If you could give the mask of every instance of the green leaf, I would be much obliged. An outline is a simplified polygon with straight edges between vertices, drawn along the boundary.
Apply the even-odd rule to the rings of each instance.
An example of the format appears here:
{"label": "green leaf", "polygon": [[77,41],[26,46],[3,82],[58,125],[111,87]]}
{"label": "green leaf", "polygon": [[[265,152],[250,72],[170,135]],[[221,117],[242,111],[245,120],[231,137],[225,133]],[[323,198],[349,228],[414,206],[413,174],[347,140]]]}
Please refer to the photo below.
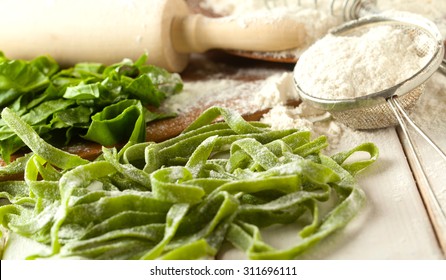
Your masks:
{"label": "green leaf", "polygon": [[38,135],[27,123],[22,120],[13,112],[8,108],[4,108],[0,115],[7,124],[34,153],[38,154],[56,166],[65,169],[89,162],[85,160],[76,155],[70,154],[54,147],[50,145],[43,140]]}
{"label": "green leaf", "polygon": [[[143,105],[159,106],[166,97],[182,90],[182,82],[179,75],[170,73],[163,69],[155,66],[147,65],[147,54],[143,54],[136,62],[126,59],[121,62],[108,66],[92,62],[79,63],[68,69],[59,69],[59,65],[50,56],[40,56],[30,61],[20,60],[10,60],[0,53],[0,108],[7,106],[24,119],[44,139],[49,140],[51,137],[54,145],[57,134],[58,143],[68,144],[74,134],[79,135],[85,134],[89,139],[97,139],[103,144],[122,144],[126,141],[141,142],[145,140],[144,124],[154,120],[173,116],[173,114],[159,114],[151,112],[146,108],[134,107],[128,109],[122,108],[115,112],[116,109],[106,109],[109,111],[92,119],[92,114],[103,112],[106,107],[128,99],[137,99]],[[0,156],[7,160],[16,151],[25,145],[20,139],[15,136],[2,120],[0,120]],[[107,123],[111,126],[113,132],[101,137],[100,133]],[[97,129],[98,123],[102,123],[98,132],[93,132]],[[95,128],[88,129],[94,121]],[[110,118],[110,111],[114,111],[114,116]],[[104,139],[109,135],[113,137],[109,140]],[[118,117],[122,113],[126,117]],[[111,128],[104,130],[110,132]],[[66,139],[60,139],[61,135]]]}
{"label": "green leaf", "polygon": [[85,63],[87,62],[81,62],[83,63],[79,63],[74,66],[74,75],[78,75],[80,77],[85,78],[83,79],[90,77],[96,77],[100,79],[105,68],[104,64],[91,62]]}
{"label": "green leaf", "polygon": [[158,107],[161,101],[165,99],[165,95],[161,92],[157,90],[152,81],[146,74],[132,80],[125,89],[127,91],[135,98],[141,100],[144,105],[152,105]]}
{"label": "green leaf", "polygon": [[69,100],[65,100],[53,100],[47,101],[32,109],[27,113],[21,116],[22,120],[26,122],[31,125],[39,124],[47,120],[51,116],[56,113],[64,110],[74,104],[74,101]]}
{"label": "green leaf", "polygon": [[51,57],[47,56],[40,56],[30,61],[31,65],[37,69],[42,73],[47,76],[50,77],[59,71],[59,66],[57,62]]}
{"label": "green leaf", "polygon": [[78,106],[76,107],[67,109],[55,113],[53,118],[51,121],[51,126],[55,128],[72,127],[77,127],[88,128],[90,124],[91,119],[91,115],[94,111],[92,107]]}
{"label": "green leaf", "polygon": [[40,71],[40,69],[25,61],[19,60],[6,61],[0,62],[0,108],[6,106],[22,95],[30,92],[34,92],[45,89],[45,88],[49,83],[49,79],[45,74]]}
{"label": "green leaf", "polygon": [[136,100],[125,100],[109,106],[102,111],[92,116],[92,122],[86,134],[83,138],[99,143],[105,146],[109,146],[130,141],[136,143],[144,141],[145,137],[145,125],[143,108],[140,102]]}
{"label": "green leaf", "polygon": [[100,97],[101,95],[100,83],[96,83],[94,84],[80,84],[76,86],[71,86],[67,87],[66,91],[63,97],[67,99],[75,99],[79,100],[90,99],[96,99]]}

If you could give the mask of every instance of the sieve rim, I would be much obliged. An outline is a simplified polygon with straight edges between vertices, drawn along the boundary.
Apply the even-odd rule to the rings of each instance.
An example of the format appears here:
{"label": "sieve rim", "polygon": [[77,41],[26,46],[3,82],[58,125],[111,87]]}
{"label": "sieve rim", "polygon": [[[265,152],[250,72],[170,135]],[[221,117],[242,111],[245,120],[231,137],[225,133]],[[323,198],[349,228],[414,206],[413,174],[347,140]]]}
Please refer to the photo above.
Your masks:
{"label": "sieve rim", "polygon": [[[341,111],[365,107],[370,107],[384,103],[389,98],[393,96],[403,96],[418,88],[437,71],[441,64],[444,56],[445,50],[444,42],[441,34],[436,25],[428,19],[411,13],[403,12],[394,12],[388,13],[384,13],[365,16],[358,19],[349,21],[331,30],[329,34],[336,35],[343,34],[366,25],[395,23],[408,25],[422,29],[434,38],[436,42],[434,51],[431,58],[420,70],[401,82],[389,88],[376,92],[354,98],[336,99],[321,98],[313,96],[307,93],[301,88],[297,79],[296,75],[293,75],[294,85],[301,99],[314,107],[328,111]],[[296,73],[296,66],[293,72]]]}

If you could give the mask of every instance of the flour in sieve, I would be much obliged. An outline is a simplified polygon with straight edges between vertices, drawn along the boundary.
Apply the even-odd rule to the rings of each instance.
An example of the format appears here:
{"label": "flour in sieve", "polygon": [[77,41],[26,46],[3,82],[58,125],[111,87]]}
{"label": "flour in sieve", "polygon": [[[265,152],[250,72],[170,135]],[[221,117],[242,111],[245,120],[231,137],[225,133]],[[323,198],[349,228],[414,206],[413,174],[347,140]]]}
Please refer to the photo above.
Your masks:
{"label": "flour in sieve", "polygon": [[424,66],[429,60],[429,54],[421,57],[417,54],[416,41],[401,30],[388,26],[376,26],[359,36],[337,36],[329,34],[310,47],[301,57],[295,68],[295,78],[304,92],[316,97],[330,99],[343,99],[359,97],[389,88],[412,76]]}

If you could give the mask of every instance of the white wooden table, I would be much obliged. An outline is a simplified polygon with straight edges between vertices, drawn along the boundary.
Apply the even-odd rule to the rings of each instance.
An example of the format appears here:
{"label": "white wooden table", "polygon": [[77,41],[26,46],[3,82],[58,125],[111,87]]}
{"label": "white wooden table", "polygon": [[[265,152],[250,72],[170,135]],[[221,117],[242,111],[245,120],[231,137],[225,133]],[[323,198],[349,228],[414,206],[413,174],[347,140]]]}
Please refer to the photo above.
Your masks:
{"label": "white wooden table", "polygon": [[[342,141],[338,149],[347,149],[366,141],[374,142],[380,148],[380,158],[376,163],[359,175],[358,179],[367,196],[367,204],[361,213],[344,229],[338,232],[321,243],[304,257],[308,259],[393,259],[445,259],[443,255],[430,220],[411,171],[410,165],[405,156],[402,145],[394,127],[378,131],[368,132],[355,132],[355,141],[348,143]],[[287,245],[289,241],[294,239],[297,230],[290,228],[285,228],[280,234],[271,232],[264,238],[276,240],[274,245],[279,246]],[[236,250],[229,250],[221,257],[226,258],[243,258]]]}
{"label": "white wooden table", "polygon": [[[345,130],[336,150],[347,150],[364,142],[374,142],[381,152],[378,161],[357,176],[359,184],[366,194],[367,200],[365,207],[347,226],[322,242],[302,257],[308,259],[374,260],[425,259],[429,260],[446,259],[438,241],[436,233],[419,190],[419,185],[413,175],[413,163],[406,155],[405,150],[406,144],[396,127],[370,131],[359,131]],[[444,80],[444,85],[437,86],[438,90],[427,91],[417,105],[412,114],[422,127],[428,130],[433,138],[446,150],[446,82],[446,77],[435,76],[436,82]],[[199,60],[198,71],[191,71],[199,76],[193,78],[214,77],[241,79],[244,73],[250,77],[255,69],[257,73],[268,75],[291,70],[288,66],[267,65],[262,72],[263,65],[242,60],[242,64],[232,64],[225,56],[214,61]],[[446,208],[446,163],[433,153],[428,146],[417,138],[417,145],[431,182],[438,196],[443,208]],[[264,238],[276,247],[286,246],[297,238],[297,229],[292,226],[286,226],[276,230],[264,230]],[[8,258],[21,258],[26,256],[26,249],[30,244],[21,242],[10,248]],[[246,257],[236,249],[228,248],[218,255],[218,259],[242,259]],[[428,113],[432,114],[433,119],[421,117]],[[435,110],[429,107],[433,101]]]}
{"label": "white wooden table", "polygon": [[[423,182],[415,177],[416,172],[413,161],[408,153],[407,144],[399,128],[388,128],[372,131],[359,131],[345,130],[336,150],[347,150],[359,144],[368,141],[373,142],[380,148],[380,156],[377,162],[358,176],[359,183],[366,193],[368,202],[362,212],[344,229],[324,241],[303,257],[309,259],[445,259],[446,252],[442,250],[438,238],[442,233],[435,230],[426,207],[426,202],[420,193],[420,189],[426,188]],[[413,117],[419,124],[441,146],[446,150],[446,77],[436,74],[432,79],[436,84],[429,86],[412,113]],[[414,137],[417,147],[430,182],[443,208],[446,209],[446,163],[432,151],[430,147],[418,137]],[[285,227],[280,230],[264,231],[264,238],[277,247],[286,246],[296,238],[296,229],[292,227]],[[235,249],[229,249],[218,257],[226,259],[239,259],[245,257]],[[423,117],[431,112],[436,121]],[[433,102],[435,106],[435,111],[427,106]]]}
{"label": "white wooden table", "polygon": [[[409,149],[409,144],[406,138],[402,136],[402,142],[407,151],[409,164],[413,169],[415,178],[418,183],[419,190],[430,216],[436,232],[437,238],[442,248],[444,253],[446,253],[446,186],[445,182],[446,178],[446,163],[443,157],[440,155],[417,134],[410,130],[415,147],[422,167],[422,172],[419,168],[416,159]],[[439,147],[444,153],[446,149],[446,76],[438,72],[426,83],[426,90],[411,113],[411,117],[420,127]],[[436,209],[433,205],[438,202],[440,209],[435,213]],[[436,202],[428,194],[430,190],[435,196]],[[399,134],[403,136],[403,131],[399,129]],[[424,170],[425,177],[422,175]]]}
{"label": "white wooden table", "polygon": [[[386,129],[363,132],[344,131],[345,136],[341,140],[337,150],[346,150],[366,141],[374,142],[380,148],[380,158],[375,164],[358,176],[359,183],[366,193],[367,197],[367,204],[364,210],[346,228],[319,245],[305,258],[322,259],[445,259],[446,253],[446,229],[441,232],[433,226],[433,219],[427,211],[431,203],[428,198],[422,196],[423,191],[431,185],[443,211],[446,212],[446,162],[441,158],[419,137],[413,137],[429,182],[423,181],[402,131],[398,128],[388,128]],[[446,151],[446,76],[436,73],[431,79],[424,94],[413,110],[412,115],[415,120],[444,151]],[[292,227],[279,233],[275,231],[266,236],[276,242],[277,246],[283,246],[295,238],[296,232]],[[226,258],[243,258],[236,250],[228,250],[219,257]],[[192,6],[200,1],[189,0]],[[398,7],[398,9],[414,9],[409,7]],[[444,240],[441,247],[439,239]],[[416,10],[411,12],[424,12]]]}

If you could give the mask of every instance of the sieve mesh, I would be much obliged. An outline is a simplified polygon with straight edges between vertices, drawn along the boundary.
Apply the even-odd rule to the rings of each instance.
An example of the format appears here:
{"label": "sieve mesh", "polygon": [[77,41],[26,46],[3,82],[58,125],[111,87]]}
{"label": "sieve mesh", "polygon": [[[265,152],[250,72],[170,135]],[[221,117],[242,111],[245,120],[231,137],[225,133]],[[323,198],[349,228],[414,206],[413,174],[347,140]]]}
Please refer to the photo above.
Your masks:
{"label": "sieve mesh", "polygon": [[[356,108],[348,110],[338,111],[331,111],[333,118],[350,127],[356,129],[375,129],[398,125],[398,122],[389,104],[383,99],[382,103],[367,107]],[[398,98],[399,102],[404,109],[408,112],[413,107],[420,96],[424,91],[424,85],[421,86]]]}

